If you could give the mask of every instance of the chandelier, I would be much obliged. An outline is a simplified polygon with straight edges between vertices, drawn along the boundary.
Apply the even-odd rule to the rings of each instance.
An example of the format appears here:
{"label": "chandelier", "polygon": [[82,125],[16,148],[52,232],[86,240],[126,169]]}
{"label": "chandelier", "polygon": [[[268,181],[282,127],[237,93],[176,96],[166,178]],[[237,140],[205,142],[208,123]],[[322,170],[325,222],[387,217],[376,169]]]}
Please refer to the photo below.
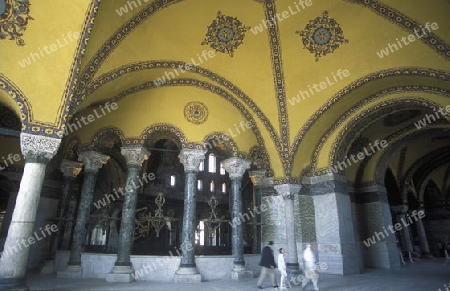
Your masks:
{"label": "chandelier", "polygon": [[170,222],[172,218],[167,216],[168,217],[164,216],[163,211],[163,206],[165,202],[164,194],[160,192],[159,192],[156,198],[155,197],[155,202],[157,206],[157,208],[153,217],[149,217],[150,222],[156,233],[156,237],[160,237],[159,236],[160,231],[164,225],[168,222]]}
{"label": "chandelier", "polygon": [[212,236],[216,231],[218,227],[219,229],[220,224],[225,222],[228,221],[221,218],[218,218],[216,212],[216,208],[218,204],[218,200],[213,196],[208,202],[209,207],[210,205],[211,211],[207,219],[203,220],[209,232],[210,236]]}
{"label": "chandelier", "polygon": [[135,240],[141,237],[146,237],[149,235],[149,231],[152,226],[155,229],[156,237],[158,237],[161,230],[167,223],[178,219],[173,217],[173,214],[168,216],[164,216],[163,208],[165,201],[164,194],[160,192],[155,199],[155,202],[157,206],[154,216],[152,216],[150,211],[146,213],[145,210],[148,210],[147,206],[136,210],[137,213],[143,210],[145,211],[139,215],[135,220],[135,226],[136,230],[134,240]]}

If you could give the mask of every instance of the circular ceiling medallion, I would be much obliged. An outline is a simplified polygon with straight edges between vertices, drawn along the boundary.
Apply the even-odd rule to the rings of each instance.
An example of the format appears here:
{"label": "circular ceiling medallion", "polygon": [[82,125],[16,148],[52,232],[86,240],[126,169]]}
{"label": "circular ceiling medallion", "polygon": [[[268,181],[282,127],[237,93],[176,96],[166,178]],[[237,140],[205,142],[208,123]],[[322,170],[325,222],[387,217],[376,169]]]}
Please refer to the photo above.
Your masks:
{"label": "circular ceiling medallion", "polygon": [[234,33],[232,29],[228,27],[224,27],[218,30],[217,36],[219,40],[224,42],[228,42],[233,39],[234,35]]}
{"label": "circular ceiling medallion", "polygon": [[325,11],[322,16],[316,18],[310,21],[302,31],[296,31],[296,33],[300,35],[305,48],[309,50],[310,52],[315,54],[316,60],[317,62],[320,56],[321,57],[331,53],[338,48],[344,43],[349,42],[343,37],[343,32],[338,23],[332,18],[328,17],[327,11]]}
{"label": "circular ceiling medallion", "polygon": [[234,52],[243,42],[245,35],[246,31],[250,29],[250,27],[246,26],[240,21],[235,17],[225,15],[218,11],[216,18],[207,29],[207,33],[203,42],[202,41],[202,45],[208,45],[215,50],[233,56]]}
{"label": "circular ceiling medallion", "polygon": [[206,121],[208,116],[208,110],[206,106],[202,103],[201,102],[193,101],[194,102],[190,102],[185,106],[184,111],[185,118],[190,122],[196,124],[200,124]]}

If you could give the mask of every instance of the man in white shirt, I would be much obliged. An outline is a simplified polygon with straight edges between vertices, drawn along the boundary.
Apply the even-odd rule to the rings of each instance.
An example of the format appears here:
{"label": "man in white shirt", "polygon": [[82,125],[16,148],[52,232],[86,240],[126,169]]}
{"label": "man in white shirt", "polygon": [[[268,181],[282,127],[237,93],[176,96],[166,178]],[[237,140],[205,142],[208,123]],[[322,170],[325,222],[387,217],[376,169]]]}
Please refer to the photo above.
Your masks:
{"label": "man in white shirt", "polygon": [[285,251],[284,248],[280,248],[277,260],[278,269],[279,269],[281,275],[280,282],[280,289],[286,289],[288,288],[284,287],[284,280],[285,280],[287,276],[286,267],[284,256]]}
{"label": "man in white shirt", "polygon": [[319,291],[318,284],[319,274],[317,270],[316,263],[316,258],[314,253],[312,249],[313,248],[311,244],[307,244],[306,248],[303,253],[303,259],[305,263],[304,266],[305,278],[303,279],[302,286],[302,291],[306,290],[306,286],[309,281],[311,280],[314,286],[314,291]]}

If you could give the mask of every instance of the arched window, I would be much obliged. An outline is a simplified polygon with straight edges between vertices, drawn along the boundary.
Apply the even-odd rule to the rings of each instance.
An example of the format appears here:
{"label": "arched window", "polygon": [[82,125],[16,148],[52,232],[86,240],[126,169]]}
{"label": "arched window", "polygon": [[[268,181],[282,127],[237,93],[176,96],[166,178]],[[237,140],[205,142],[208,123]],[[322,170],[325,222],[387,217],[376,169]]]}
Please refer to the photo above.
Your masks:
{"label": "arched window", "polygon": [[170,186],[173,186],[171,187],[175,186],[176,181],[176,177],[173,175],[171,175],[170,178]]}
{"label": "arched window", "polygon": [[204,171],[204,161],[202,160],[199,165],[199,171]]}
{"label": "arched window", "polygon": [[208,158],[208,172],[212,173],[216,173],[216,158],[215,154],[211,153]]}
{"label": "arched window", "polygon": [[223,166],[223,162],[220,162],[220,173],[221,175],[225,175],[226,173],[225,168]]}
{"label": "arched window", "polygon": [[200,178],[197,182],[197,189],[198,191],[202,191],[203,189],[203,182]]}
{"label": "arched window", "polygon": [[227,183],[222,183],[221,190],[223,194],[225,194],[227,189],[226,184]]}
{"label": "arched window", "polygon": [[213,193],[214,193],[215,189],[215,182],[213,181],[211,181],[210,186],[210,192]]}

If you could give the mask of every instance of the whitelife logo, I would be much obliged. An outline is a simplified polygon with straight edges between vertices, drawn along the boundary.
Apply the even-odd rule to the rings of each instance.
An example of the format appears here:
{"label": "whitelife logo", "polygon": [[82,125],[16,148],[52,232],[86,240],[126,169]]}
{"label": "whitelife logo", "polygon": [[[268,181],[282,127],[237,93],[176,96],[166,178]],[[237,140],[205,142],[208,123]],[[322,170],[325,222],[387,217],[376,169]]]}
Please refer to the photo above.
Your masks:
{"label": "whitelife logo", "polygon": [[289,4],[288,9],[289,11],[286,10],[280,13],[276,13],[275,17],[270,18],[272,19],[266,20],[262,20],[262,24],[261,24],[250,29],[253,34],[255,35],[263,31],[263,30],[273,26],[277,24],[277,21],[281,22],[285,19],[289,18],[290,16],[298,13],[302,10],[303,10],[312,5],[312,0],[308,0],[304,1],[303,0],[299,0],[298,3],[294,1],[294,5],[296,9],[296,12]]}
{"label": "whitelife logo", "polygon": [[[57,50],[69,44],[68,38],[71,42],[76,40],[80,37],[80,33],[78,32],[73,32],[69,31],[66,35],[67,36],[62,35],[62,39],[60,42],[60,39],[56,39],[56,43],[54,43],[48,46],[44,46],[42,50],[39,46],[38,49],[39,53],[34,52],[30,52],[29,56],[21,61],[19,61],[19,65],[23,68],[27,66],[32,64],[32,62],[35,62]],[[46,55],[44,53],[45,51]]]}
{"label": "whitelife logo", "polygon": [[[407,37],[402,37],[401,40],[405,46],[410,44],[410,43],[415,41],[417,36],[417,40],[418,40],[429,35],[427,34],[431,32],[431,30],[436,30],[439,28],[437,23],[435,22],[432,23],[428,22],[425,25],[426,30],[428,30],[428,33],[427,33],[424,28],[420,24],[420,28],[424,34],[420,35],[420,29],[418,34],[417,29],[414,29],[414,34],[411,34],[407,36]],[[396,44],[392,44],[388,43],[387,47],[375,53],[377,54],[379,58],[382,58],[389,55],[390,54],[389,49],[392,53],[399,50],[399,49]],[[398,38],[396,38],[397,43],[400,48],[403,48],[402,44]],[[408,43],[406,40],[406,38],[410,41]],[[394,50],[393,48],[395,48],[395,51]]]}
{"label": "whitelife logo", "polygon": [[[389,234],[385,227],[383,227],[383,232],[375,232],[373,236],[372,237],[365,240],[362,242],[367,246],[365,247],[369,247],[377,242],[382,240],[387,238],[385,237],[389,237]],[[410,216],[411,215],[407,214],[407,219],[410,223],[407,223],[402,217],[401,220],[402,224],[397,222],[394,226],[390,225],[388,227],[389,231],[393,234],[397,231],[400,231],[403,227],[407,227],[411,224],[413,223],[413,221]],[[414,210],[411,214],[412,218],[413,216],[416,222],[420,219],[421,219],[426,216],[425,215],[424,211],[420,211]]]}

